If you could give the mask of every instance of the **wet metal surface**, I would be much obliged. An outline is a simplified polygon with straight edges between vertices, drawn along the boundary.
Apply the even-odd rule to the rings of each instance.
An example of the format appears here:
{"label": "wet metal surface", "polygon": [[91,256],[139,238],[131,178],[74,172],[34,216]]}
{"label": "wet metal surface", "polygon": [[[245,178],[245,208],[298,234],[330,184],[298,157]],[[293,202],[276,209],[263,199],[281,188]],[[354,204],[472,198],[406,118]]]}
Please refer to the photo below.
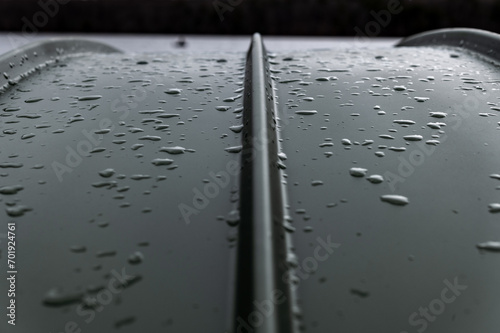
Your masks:
{"label": "wet metal surface", "polygon": [[[6,233],[7,222],[16,224],[17,313],[16,328],[1,320],[1,332],[59,332],[77,327],[84,332],[164,332],[402,332],[496,332],[499,325],[499,245],[500,177],[498,142],[500,103],[498,99],[500,76],[496,59],[496,36],[459,31],[443,37],[441,32],[408,39],[396,48],[339,48],[332,50],[268,53],[258,34],[253,36],[249,53],[232,52],[125,54],[97,42],[55,41],[34,45],[0,58],[3,73],[0,100],[0,234]],[[1,261],[7,263],[6,237],[1,240]],[[8,280],[1,279],[0,292],[8,291]]]}

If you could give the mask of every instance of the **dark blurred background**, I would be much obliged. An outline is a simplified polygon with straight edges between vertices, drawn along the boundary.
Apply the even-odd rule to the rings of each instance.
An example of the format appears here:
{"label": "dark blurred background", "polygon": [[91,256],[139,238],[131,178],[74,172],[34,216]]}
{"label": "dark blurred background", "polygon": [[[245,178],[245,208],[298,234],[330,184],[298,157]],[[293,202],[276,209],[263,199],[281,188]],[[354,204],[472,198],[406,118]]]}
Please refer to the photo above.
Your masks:
{"label": "dark blurred background", "polygon": [[[97,32],[195,34],[247,34],[258,32],[269,35],[298,35],[353,36],[362,33],[375,36],[405,36],[431,29],[450,27],[471,27],[500,32],[500,0],[457,0],[449,1],[427,0],[228,0],[44,0],[0,0],[0,31],[24,31],[26,35],[35,32]],[[398,13],[390,13],[389,8],[401,8]]]}

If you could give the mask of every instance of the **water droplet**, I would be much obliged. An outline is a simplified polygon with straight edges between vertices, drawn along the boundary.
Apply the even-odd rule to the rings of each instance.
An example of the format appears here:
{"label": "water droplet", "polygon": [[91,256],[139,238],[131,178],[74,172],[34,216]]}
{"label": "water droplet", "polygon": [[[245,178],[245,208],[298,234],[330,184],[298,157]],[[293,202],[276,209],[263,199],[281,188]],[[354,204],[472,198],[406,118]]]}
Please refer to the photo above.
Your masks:
{"label": "water droplet", "polygon": [[39,97],[34,97],[30,98],[24,101],[27,103],[35,103],[43,100],[43,98]]}
{"label": "water droplet", "polygon": [[167,119],[169,118],[178,117],[181,115],[177,114],[167,113],[162,113],[164,114],[160,114],[155,117],[160,118]]}
{"label": "water droplet", "polygon": [[317,114],[317,111],[315,110],[299,110],[295,111],[296,114],[301,115],[312,115]]}
{"label": "water droplet", "polygon": [[135,144],[131,146],[132,151],[133,150],[137,150],[145,145],[142,144]]}
{"label": "water droplet", "polygon": [[101,188],[105,187],[109,189],[113,188],[117,186],[117,182],[115,181],[102,181],[104,182],[99,182],[93,183],[90,185],[96,188]]}
{"label": "water droplet", "polygon": [[230,106],[217,106],[214,108],[218,111],[222,111],[223,112],[228,110],[232,107]]}
{"label": "water droplet", "polygon": [[489,212],[492,213],[499,213],[500,211],[500,203],[492,203],[488,205],[489,209]]}
{"label": "water droplet", "polygon": [[81,253],[86,252],[86,247],[81,245],[75,245],[70,247],[70,251],[76,253]]}
{"label": "water droplet", "polygon": [[228,128],[235,133],[240,133],[242,130],[243,129],[243,125],[235,125]]}
{"label": "water droplet", "polygon": [[388,149],[392,151],[401,152],[406,150],[406,147],[389,147]]}
{"label": "water droplet", "polygon": [[407,135],[402,137],[404,138],[404,139],[408,141],[420,141],[424,138],[420,135]]}
{"label": "water droplet", "polygon": [[447,115],[447,113],[443,112],[431,112],[428,114],[432,117],[437,118],[445,118]]}
{"label": "water droplet", "polygon": [[232,210],[225,219],[227,224],[232,227],[236,226],[239,224],[240,220],[240,215],[238,210]]}
{"label": "water droplet", "polygon": [[367,291],[363,291],[358,289],[350,289],[350,293],[354,295],[358,296],[362,298],[365,298],[369,296],[371,294]]}
{"label": "water droplet", "polygon": [[364,168],[354,167],[350,169],[350,175],[356,177],[364,177],[366,175],[367,169]]}
{"label": "water droplet", "polygon": [[102,98],[102,96],[100,95],[90,95],[88,96],[84,96],[78,97],[78,101],[85,101],[96,100]]}
{"label": "water droplet", "polygon": [[491,251],[495,252],[499,252],[500,250],[500,242],[496,241],[488,241],[486,242],[480,243],[476,245],[477,248],[483,250]]}
{"label": "water droplet", "polygon": [[352,145],[352,143],[349,139],[345,138],[341,140],[341,142],[342,144],[347,146]]}
{"label": "water droplet", "polygon": [[240,144],[239,146],[235,146],[226,148],[224,150],[230,153],[237,153],[241,152],[242,148],[242,147]]}
{"label": "water droplet", "polygon": [[7,107],[3,109],[6,112],[15,112],[21,110],[21,108],[19,107]]}
{"label": "water droplet", "polygon": [[143,254],[139,251],[137,251],[135,252],[129,256],[128,261],[131,264],[138,264],[142,262],[144,258]]}
{"label": "water droplet", "polygon": [[169,165],[173,163],[173,160],[166,158],[155,158],[157,159],[153,159],[151,163],[155,165],[156,166]]}
{"label": "water droplet", "polygon": [[175,88],[171,88],[164,92],[171,95],[176,95],[181,93],[182,89]]}
{"label": "water droplet", "polygon": [[130,179],[135,180],[140,180],[152,178],[151,177],[150,175],[135,174],[135,175],[130,176]]}
{"label": "water droplet", "polygon": [[34,137],[36,135],[33,133],[28,133],[21,136],[22,141],[23,140],[29,139]]}
{"label": "water droplet", "polygon": [[0,194],[9,195],[18,194],[16,193],[24,189],[24,187],[20,185],[14,185],[12,186],[5,186],[0,188]]}
{"label": "water droplet", "polygon": [[7,162],[3,162],[5,163],[0,163],[0,168],[18,168],[23,167],[23,164],[21,163]]}
{"label": "water droplet", "polygon": [[43,303],[48,306],[63,306],[71,304],[80,302],[83,296],[83,292],[68,293],[64,293],[61,289],[57,288],[53,288],[46,293],[43,299]]}
{"label": "water droplet", "polygon": [[108,169],[105,169],[99,172],[99,174],[101,177],[108,178],[114,175],[115,174],[115,170],[111,168],[106,168]]}
{"label": "water droplet", "polygon": [[414,97],[414,99],[418,102],[424,102],[430,99],[428,98],[430,97]]}
{"label": "water droplet", "polygon": [[170,154],[183,154],[186,150],[186,148],[178,146],[173,146],[175,147],[161,147],[160,150],[162,152],[166,152]]}
{"label": "water droplet", "polygon": [[432,129],[441,129],[442,126],[446,126],[446,124],[441,122],[431,122],[427,123],[427,126],[431,128]]}
{"label": "water droplet", "polygon": [[374,142],[373,140],[369,140],[368,139],[364,140],[361,144],[363,146],[365,146],[373,144]]}
{"label": "water droplet", "polygon": [[155,141],[160,141],[161,139],[161,137],[157,136],[146,135],[146,136],[139,137],[138,140],[142,140]]}
{"label": "water droplet", "polygon": [[16,206],[6,208],[7,215],[11,216],[12,217],[19,217],[24,215],[24,213],[31,211],[33,209],[24,205],[18,205]]}
{"label": "water droplet", "polygon": [[366,179],[372,183],[377,184],[382,183],[384,179],[383,178],[381,175],[374,174],[367,177]]}
{"label": "water droplet", "polygon": [[398,124],[407,125],[411,125],[415,124],[415,121],[409,120],[394,120],[393,122]]}
{"label": "water droplet", "polygon": [[28,113],[26,114],[21,114],[16,116],[16,118],[21,118],[32,119],[36,119],[41,117],[41,115],[39,114],[33,114]]}
{"label": "water droplet", "polygon": [[388,194],[390,195],[382,195],[381,198],[382,201],[385,202],[395,205],[405,205],[409,203],[409,201],[407,197],[400,195],[392,195]]}

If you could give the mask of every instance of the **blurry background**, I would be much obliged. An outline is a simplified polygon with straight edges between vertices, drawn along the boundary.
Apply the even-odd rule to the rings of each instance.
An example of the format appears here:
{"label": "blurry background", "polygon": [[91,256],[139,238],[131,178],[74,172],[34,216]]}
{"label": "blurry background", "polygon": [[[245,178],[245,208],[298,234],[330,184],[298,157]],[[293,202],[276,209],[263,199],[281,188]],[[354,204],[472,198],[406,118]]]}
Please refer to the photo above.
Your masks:
{"label": "blurry background", "polygon": [[373,23],[370,27],[372,36],[406,36],[426,30],[448,27],[471,27],[500,32],[500,1],[496,0],[333,0],[76,0],[0,0],[0,31],[23,31],[25,35],[37,32],[99,32],[185,34],[249,34],[257,31],[267,35],[284,35],[355,36],[360,29],[363,33],[369,22],[376,20],[374,14],[388,9],[391,2],[393,7],[398,4],[403,10],[392,16],[387,24],[379,24],[379,30]]}

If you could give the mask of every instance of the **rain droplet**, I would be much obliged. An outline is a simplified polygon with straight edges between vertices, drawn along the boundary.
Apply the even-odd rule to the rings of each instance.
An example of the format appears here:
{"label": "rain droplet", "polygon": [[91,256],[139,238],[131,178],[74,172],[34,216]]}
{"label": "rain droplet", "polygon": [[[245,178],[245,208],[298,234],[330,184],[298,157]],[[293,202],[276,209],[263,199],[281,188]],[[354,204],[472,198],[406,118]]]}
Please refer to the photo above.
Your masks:
{"label": "rain droplet", "polygon": [[424,102],[430,99],[428,98],[430,97],[414,97],[414,99],[418,102]]}
{"label": "rain droplet", "polygon": [[489,209],[489,212],[492,213],[499,213],[500,211],[500,203],[492,203],[488,205]]}
{"label": "rain droplet", "polygon": [[92,153],[97,153],[102,152],[106,150],[106,148],[102,147],[97,147],[93,149],[89,152]]}
{"label": "rain droplet", "polygon": [[70,246],[70,251],[76,253],[81,253],[86,252],[86,247],[81,245]]}
{"label": "rain droplet", "polygon": [[161,147],[160,150],[162,152],[166,152],[170,154],[183,154],[186,150],[186,148],[178,146],[174,146],[176,147]]}
{"label": "rain droplet", "polygon": [[233,227],[238,225],[240,221],[240,215],[238,210],[232,210],[228,215],[225,220],[228,225]]}
{"label": "rain droplet", "polygon": [[171,95],[176,95],[181,93],[182,89],[174,88],[170,89],[168,89],[168,90],[164,92]]}
{"label": "rain droplet", "polygon": [[34,97],[30,98],[24,101],[27,103],[35,103],[43,100],[43,98],[39,97]]}
{"label": "rain droplet", "polygon": [[139,251],[137,251],[135,252],[129,256],[128,261],[131,264],[138,264],[142,262],[144,258],[143,254]]}
{"label": "rain droplet", "polygon": [[478,249],[496,252],[500,252],[500,242],[496,241],[486,241],[488,242],[478,243],[476,246]]}
{"label": "rain droplet", "polygon": [[312,115],[317,114],[317,111],[315,110],[299,110],[295,111],[296,114],[301,115]]}
{"label": "rain droplet", "polygon": [[344,145],[348,145],[346,146],[351,145],[352,145],[352,143],[349,139],[345,138],[341,140],[341,143]]}
{"label": "rain droplet", "polygon": [[432,117],[437,118],[445,118],[447,115],[447,113],[443,112],[431,112],[428,114]]}
{"label": "rain droplet", "polygon": [[388,194],[390,195],[382,195],[381,198],[382,201],[395,205],[405,205],[409,203],[409,201],[407,197],[400,195],[392,195]]}
{"label": "rain droplet", "polygon": [[242,131],[243,127],[243,125],[234,125],[236,126],[232,126],[228,128],[235,133],[240,133]]}
{"label": "rain droplet", "polygon": [[217,106],[214,108],[218,111],[222,111],[223,112],[228,110],[232,107],[230,106]]}
{"label": "rain droplet", "polygon": [[24,189],[24,187],[20,185],[14,185],[12,186],[5,186],[0,188],[0,194],[9,195],[18,194],[16,193]]}
{"label": "rain droplet", "polygon": [[411,125],[415,124],[415,121],[409,120],[394,120],[393,122],[398,124],[407,125]]}
{"label": "rain droplet", "polygon": [[21,163],[7,162],[3,162],[5,163],[0,163],[0,168],[18,168],[23,167],[23,164]]}
{"label": "rain droplet", "polygon": [[145,145],[142,144],[135,144],[131,146],[132,151],[133,150],[137,150]]}
{"label": "rain droplet", "polygon": [[420,135],[407,135],[403,137],[405,140],[410,141],[420,141],[424,138]]}
{"label": "rain droplet", "polygon": [[366,178],[369,181],[374,184],[378,184],[383,182],[384,178],[380,175],[373,174],[375,175],[371,175]]}
{"label": "rain droplet", "polygon": [[12,217],[19,217],[24,215],[24,213],[31,211],[33,209],[24,205],[16,205],[18,206],[8,207],[6,210],[7,214]]}
{"label": "rain droplet", "polygon": [[43,299],[43,303],[48,306],[63,306],[71,304],[80,302],[83,296],[83,292],[69,293],[63,293],[61,289],[57,288],[53,288],[46,293]]}
{"label": "rain droplet", "polygon": [[392,151],[401,152],[406,150],[406,147],[389,147],[388,149]]}
{"label": "rain droplet", "polygon": [[364,177],[366,175],[367,169],[364,168],[354,167],[350,169],[350,175],[356,177]]}
{"label": "rain droplet", "polygon": [[237,153],[241,152],[242,148],[241,144],[240,146],[236,146],[225,148],[224,150],[230,153]]}
{"label": "rain droplet", "polygon": [[111,168],[106,168],[108,169],[105,169],[99,172],[99,174],[101,177],[108,178],[114,175],[115,174],[115,170]]}
{"label": "rain droplet", "polygon": [[166,158],[155,158],[157,159],[153,159],[151,163],[155,165],[156,166],[169,165],[173,163],[173,160]]}
{"label": "rain droplet", "polygon": [[161,137],[157,136],[146,135],[146,136],[139,137],[138,140],[142,140],[155,141],[160,141],[161,139]]}
{"label": "rain droplet", "polygon": [[96,100],[102,98],[102,96],[100,95],[90,95],[88,96],[84,96],[78,97],[78,101],[83,101]]}

